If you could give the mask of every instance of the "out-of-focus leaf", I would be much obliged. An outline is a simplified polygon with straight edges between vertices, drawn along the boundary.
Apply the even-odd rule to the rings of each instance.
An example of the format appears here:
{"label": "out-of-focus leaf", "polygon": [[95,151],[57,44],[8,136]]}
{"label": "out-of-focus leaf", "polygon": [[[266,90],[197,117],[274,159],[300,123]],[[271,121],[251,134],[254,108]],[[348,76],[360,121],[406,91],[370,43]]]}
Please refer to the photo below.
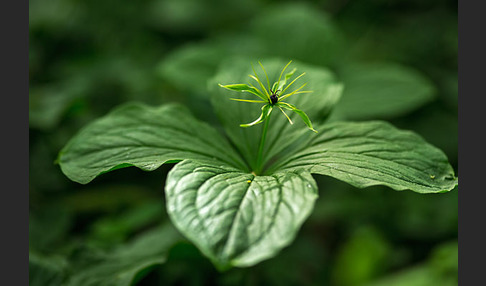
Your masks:
{"label": "out-of-focus leaf", "polygon": [[29,251],[29,285],[34,286],[43,286],[47,285],[54,286],[59,286],[63,285],[68,273],[68,263],[63,257],[57,256],[45,256],[32,251]]}
{"label": "out-of-focus leaf", "polygon": [[181,90],[208,99],[207,83],[210,78],[214,76],[222,60],[236,55],[243,56],[257,56],[263,54],[261,43],[251,35],[235,33],[229,33],[227,34],[218,34],[205,41],[187,44],[175,50],[167,55],[157,66],[157,74],[164,80],[175,86]]}
{"label": "out-of-focus leaf", "polygon": [[442,101],[446,103],[449,110],[454,111],[457,118],[458,104],[458,74],[457,70],[442,70],[438,68],[432,72],[436,79],[439,91],[439,96]]}
{"label": "out-of-focus leaf", "polygon": [[163,210],[164,212],[163,203],[157,200],[158,201],[152,201],[136,206],[129,210],[117,216],[104,218],[94,223],[91,228],[90,239],[92,241],[94,240],[104,245],[109,244],[118,243],[125,240],[127,236],[162,219],[164,217]]}
{"label": "out-of-focus leaf", "polygon": [[150,190],[143,186],[138,185],[116,184],[110,184],[112,185],[89,187],[85,188],[82,192],[70,193],[61,199],[62,204],[74,212],[82,214],[85,213],[115,212],[128,206],[133,205],[139,205],[155,198],[152,194]]}
{"label": "out-of-focus leaf", "polygon": [[452,242],[437,246],[434,250],[430,258],[424,263],[419,264],[379,279],[371,283],[365,284],[367,286],[386,286],[390,285],[397,286],[434,286],[438,285],[451,286],[458,285],[458,253],[457,242]]}
{"label": "out-of-focus leaf", "polygon": [[310,64],[327,66],[338,59],[339,48],[341,47],[343,39],[341,34],[325,12],[317,7],[308,4],[300,3],[280,3],[277,5],[271,6],[266,9],[261,11],[251,23],[251,31],[261,42],[268,56],[275,56],[286,58],[296,59]]}
{"label": "out-of-focus leaf", "polygon": [[[326,248],[325,238],[326,234],[316,235],[312,225],[306,223],[294,242],[287,248],[286,248],[279,254],[278,259],[272,259],[264,262],[249,271],[261,273],[253,278],[254,280],[249,280],[255,285],[311,285],[316,284],[325,285],[323,277],[327,277],[331,261],[329,261],[328,252]],[[241,285],[235,276],[234,282],[227,285]],[[243,273],[240,281],[249,276]],[[229,280],[229,276],[224,278]]]}
{"label": "out-of-focus leaf", "polygon": [[436,90],[430,81],[414,69],[393,63],[389,62],[384,62],[380,63],[356,64],[342,66],[339,70],[339,76],[344,84],[344,89],[342,97],[333,114],[337,119],[380,119],[401,116],[418,108],[434,99],[436,94]]}
{"label": "out-of-focus leaf", "polygon": [[[208,281],[219,274],[212,263],[206,257],[202,255],[198,248],[186,239],[177,243],[171,248],[167,262],[155,272],[153,272],[144,279],[140,281],[140,285],[197,285],[201,284],[201,281]],[[191,272],[191,276],[187,274]]]}
{"label": "out-of-focus leaf", "polygon": [[166,190],[168,212],[174,224],[207,256],[222,270],[235,266],[250,266],[274,256],[282,248],[291,243],[300,227],[312,210],[317,194],[315,182],[308,172],[291,172],[277,173],[270,176],[255,176],[230,167],[207,165],[189,161],[183,161],[174,167],[168,174]]}
{"label": "out-of-focus leaf", "polygon": [[184,46],[178,49],[170,54],[160,62],[157,68],[158,74],[165,80],[173,84],[178,88],[183,91],[195,92],[197,94],[206,94],[207,81],[215,72],[222,57],[228,53],[227,51],[218,47],[217,45],[209,43],[201,43]]}
{"label": "out-of-focus leaf", "polygon": [[[327,190],[321,193],[314,210],[309,219],[309,223],[332,225],[339,228],[348,228],[368,222],[372,222],[382,229],[390,238],[416,242],[435,241],[445,237],[457,236],[458,211],[458,186],[446,194],[434,195],[424,195],[418,196],[413,192],[390,192],[388,187],[380,186],[369,187],[365,193],[346,183],[327,176],[320,176],[316,177],[319,189]],[[413,252],[419,250],[418,248],[408,249]]]}
{"label": "out-of-focus leaf", "polygon": [[31,210],[29,214],[29,249],[40,251],[51,251],[54,249],[58,248],[64,243],[70,229],[73,224],[73,217],[71,212],[64,206],[52,202],[42,209],[36,210]]}
{"label": "out-of-focus leaf", "polygon": [[368,282],[377,277],[386,270],[387,264],[387,258],[391,251],[391,247],[383,236],[375,229],[371,227],[362,227],[354,232],[350,239],[343,244],[337,254],[336,260],[333,266],[333,285],[340,286],[356,286]]}
{"label": "out-of-focus leaf", "polygon": [[[337,17],[341,28],[346,31],[346,34],[349,38],[349,43],[353,43],[351,49],[352,53],[346,56],[354,60],[390,60],[409,64],[422,68],[434,66],[440,68],[457,69],[458,28],[457,15],[457,6],[449,2],[438,1],[433,4],[422,2],[411,3],[411,1],[396,1],[392,3],[380,1],[388,7],[380,5],[374,5],[366,1],[346,3],[347,11]],[[377,15],[371,20],[370,15]],[[406,4],[408,9],[403,9]]]}
{"label": "out-of-focus leaf", "polygon": [[232,27],[246,20],[260,6],[260,2],[253,0],[244,1],[236,0],[209,0],[205,1],[191,0],[157,0],[152,2],[146,14],[150,25],[166,33],[172,33],[180,35],[188,35],[193,37],[196,35],[207,33],[213,30],[218,30],[224,25]]}
{"label": "out-of-focus leaf", "polygon": [[67,285],[72,286],[80,285],[81,286],[126,286],[133,285],[156,266],[165,263],[170,247],[181,238],[178,233],[171,225],[167,224],[148,231],[142,234],[131,242],[117,247],[114,251],[104,256],[104,258],[95,263],[90,263],[85,267],[74,272],[68,281]]}
{"label": "out-of-focus leaf", "polygon": [[451,241],[440,245],[434,249],[429,260],[429,265],[437,275],[445,278],[449,278],[452,280],[457,282],[458,274],[458,241]]}
{"label": "out-of-focus leaf", "polygon": [[148,18],[151,25],[160,29],[172,32],[176,30],[180,33],[192,33],[202,31],[208,28],[208,15],[211,11],[211,6],[210,6],[203,2],[195,0],[169,0],[163,1],[159,0],[157,1],[152,1],[150,7],[147,11]]}
{"label": "out-of-focus leaf", "polygon": [[393,226],[394,234],[401,238],[414,239],[418,241],[424,241],[438,239],[442,237],[457,236],[458,216],[458,186],[450,192],[437,197],[427,197],[406,195],[400,198],[397,198],[395,202],[391,202],[391,206],[394,210],[390,210],[390,219]]}
{"label": "out-of-focus leaf", "polygon": [[50,193],[61,192],[65,190],[66,184],[69,182],[61,172],[59,172],[59,168],[53,163],[59,150],[57,145],[53,141],[53,136],[34,137],[35,135],[29,137],[29,193],[29,197],[30,203],[35,203],[36,197],[42,193]]}
{"label": "out-of-focus leaf", "polygon": [[70,83],[74,85],[66,86],[67,85],[54,86],[49,86],[30,88],[29,93],[29,127],[46,130],[57,126],[69,108],[82,97],[83,87]]}
{"label": "out-of-focus leaf", "polygon": [[52,33],[53,32],[60,32],[66,28],[65,25],[73,26],[80,23],[81,17],[83,15],[84,9],[80,8],[74,1],[56,0],[40,1],[34,0],[29,2],[29,27],[32,29],[37,28],[37,29],[41,28]]}

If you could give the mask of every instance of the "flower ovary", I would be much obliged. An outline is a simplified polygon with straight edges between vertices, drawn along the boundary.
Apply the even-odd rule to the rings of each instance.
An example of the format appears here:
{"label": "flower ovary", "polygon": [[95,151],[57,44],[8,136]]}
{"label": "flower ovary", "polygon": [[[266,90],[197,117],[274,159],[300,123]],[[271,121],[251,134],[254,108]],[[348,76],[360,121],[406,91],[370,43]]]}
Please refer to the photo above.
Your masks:
{"label": "flower ovary", "polygon": [[278,98],[277,94],[272,94],[270,97],[271,104],[274,105],[278,102]]}

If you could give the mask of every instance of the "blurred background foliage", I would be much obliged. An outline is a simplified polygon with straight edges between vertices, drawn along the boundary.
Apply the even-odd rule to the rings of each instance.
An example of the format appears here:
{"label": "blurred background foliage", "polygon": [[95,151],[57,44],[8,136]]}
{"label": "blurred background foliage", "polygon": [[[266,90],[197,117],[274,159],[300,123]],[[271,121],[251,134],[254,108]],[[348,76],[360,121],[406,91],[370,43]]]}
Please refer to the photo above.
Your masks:
{"label": "blurred background foliage", "polygon": [[58,152],[80,128],[124,102],[134,100],[156,105],[177,101],[187,105],[198,118],[217,124],[208,100],[207,82],[216,72],[221,61],[234,55],[254,57],[282,57],[331,68],[345,84],[344,95],[329,120],[388,120],[397,127],[414,131],[445,152],[457,174],[457,104],[457,1],[441,0],[330,0],[286,1],[264,0],[145,0],[141,1],[29,0],[29,187],[29,277],[31,285],[307,285],[365,286],[398,285],[457,285],[457,212],[458,188],[446,194],[422,195],[407,191],[397,192],[380,186],[360,190],[328,177],[316,177],[320,193],[314,212],[304,225],[295,241],[274,258],[250,268],[234,269],[221,273],[173,228],[166,214],[163,189],[166,176],[172,165],[166,165],[150,173],[133,168],[121,169],[101,176],[86,186],[69,181],[54,163]]}

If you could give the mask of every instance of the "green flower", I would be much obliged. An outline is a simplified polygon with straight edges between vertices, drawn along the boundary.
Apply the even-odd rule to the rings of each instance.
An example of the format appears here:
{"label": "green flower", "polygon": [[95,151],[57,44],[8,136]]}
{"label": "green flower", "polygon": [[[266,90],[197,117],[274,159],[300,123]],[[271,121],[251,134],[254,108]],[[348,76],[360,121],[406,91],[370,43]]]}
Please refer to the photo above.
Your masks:
{"label": "green flower", "polygon": [[230,90],[242,92],[247,92],[257,96],[262,100],[260,100],[229,98],[232,100],[253,103],[267,103],[261,108],[262,112],[259,118],[250,123],[239,125],[242,127],[248,127],[256,125],[262,122],[269,117],[274,108],[278,108],[285,116],[292,125],[293,123],[289,116],[285,112],[284,110],[288,110],[297,113],[311,130],[317,133],[317,131],[313,128],[312,123],[306,113],[287,102],[282,101],[295,94],[309,93],[313,91],[309,91],[301,90],[306,86],[306,82],[298,88],[290,92],[285,93],[289,88],[295,82],[301,77],[305,75],[305,72],[296,77],[286,86],[287,82],[291,79],[295,72],[296,68],[289,72],[282,78],[285,71],[292,61],[288,61],[290,62],[283,68],[277,81],[270,87],[270,82],[267,74],[261,62],[258,62],[266,76],[267,88],[262,82],[253,68],[254,75],[250,75],[248,76],[257,82],[261,89],[258,88],[251,84],[231,84],[225,85],[219,84],[219,86]]}

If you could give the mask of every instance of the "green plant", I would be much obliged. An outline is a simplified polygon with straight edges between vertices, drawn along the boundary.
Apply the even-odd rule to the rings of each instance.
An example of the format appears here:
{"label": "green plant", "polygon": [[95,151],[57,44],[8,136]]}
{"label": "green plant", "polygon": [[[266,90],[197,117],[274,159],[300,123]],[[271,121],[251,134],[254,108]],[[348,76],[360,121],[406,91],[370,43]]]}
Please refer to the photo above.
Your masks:
{"label": "green plant", "polygon": [[261,62],[259,62],[266,77],[267,83],[267,87],[262,83],[254,69],[253,70],[256,76],[248,75],[259,84],[262,90],[259,89],[251,84],[240,84],[218,85],[231,90],[252,93],[263,100],[254,100],[230,98],[231,100],[254,103],[266,103],[262,108],[262,113],[258,119],[250,123],[239,125],[242,127],[249,127],[260,123],[266,120],[267,127],[270,117],[270,115],[274,107],[279,108],[291,124],[293,124],[293,122],[285,112],[283,109],[291,110],[301,116],[304,122],[312,131],[317,132],[312,126],[311,121],[305,113],[289,103],[282,101],[285,99],[295,94],[309,93],[313,91],[308,91],[300,90],[307,84],[305,83],[294,91],[286,93],[284,92],[298,79],[305,74],[305,72],[298,76],[286,86],[286,82],[292,77],[296,70],[295,68],[290,72],[286,74],[282,81],[282,75],[291,62],[291,61],[283,68],[277,81],[270,88],[270,82],[267,74]]}
{"label": "green plant", "polygon": [[308,83],[304,83],[303,85],[291,92],[285,93],[286,90],[291,87],[294,82],[302,76],[305,75],[305,72],[298,76],[286,86],[287,81],[292,77],[296,70],[295,67],[291,72],[287,73],[282,81],[282,77],[283,73],[291,62],[290,60],[282,70],[277,80],[270,88],[270,82],[267,74],[261,62],[259,62],[266,77],[267,83],[267,87],[262,83],[253,67],[252,68],[255,75],[248,75],[260,85],[261,90],[251,84],[235,84],[223,85],[219,84],[219,86],[230,90],[242,92],[248,92],[257,96],[263,100],[253,100],[229,98],[232,100],[243,102],[256,103],[266,103],[261,108],[262,112],[260,116],[253,122],[246,124],[240,124],[241,127],[250,127],[256,125],[265,121],[262,133],[258,151],[256,167],[252,173],[258,175],[262,171],[263,165],[263,150],[270,120],[270,116],[274,108],[278,108],[291,124],[293,124],[293,122],[283,109],[293,111],[300,116],[309,129],[317,133],[306,113],[283,100],[295,94],[309,93],[313,91],[305,91],[301,89]]}
{"label": "green plant", "polygon": [[[240,84],[218,87],[218,83],[243,82],[249,73],[248,58],[235,58],[222,64],[220,70],[209,83],[212,104],[223,126],[227,138],[211,126],[194,118],[185,107],[174,103],[153,108],[139,103],[125,104],[87,126],[71,139],[61,151],[58,160],[63,173],[74,181],[85,184],[101,174],[121,168],[133,166],[149,172],[166,163],[178,163],[169,172],[165,186],[168,213],[175,226],[201,250],[219,269],[250,266],[274,256],[281,249],[291,243],[299,229],[311,212],[318,195],[317,185],[311,174],[330,176],[360,188],[376,185],[384,185],[396,190],[410,190],[420,193],[437,193],[451,191],[457,184],[457,179],[444,153],[411,131],[402,131],[383,121],[357,122],[326,122],[331,110],[338,101],[343,87],[327,69],[294,62],[295,67],[306,72],[307,86],[313,93],[301,91],[290,84],[287,96],[282,93],[280,99],[285,98],[289,101],[288,105],[270,98],[293,77],[293,72],[287,73],[281,83],[283,61],[276,59],[265,60],[268,92],[259,80],[260,76],[253,70],[262,91],[251,85]],[[249,99],[239,98],[228,101],[234,90],[249,92],[259,96],[265,104],[261,113],[250,105],[238,103]],[[269,116],[274,107],[291,109],[304,120],[287,125],[285,120],[269,120]],[[252,128],[239,128],[241,122],[247,122],[260,114],[259,119],[247,125]],[[312,118],[319,133],[309,132],[306,127],[315,130],[308,118]],[[291,123],[293,114],[286,117]],[[270,89],[270,78],[275,82]],[[290,98],[288,94],[300,94]]]}

